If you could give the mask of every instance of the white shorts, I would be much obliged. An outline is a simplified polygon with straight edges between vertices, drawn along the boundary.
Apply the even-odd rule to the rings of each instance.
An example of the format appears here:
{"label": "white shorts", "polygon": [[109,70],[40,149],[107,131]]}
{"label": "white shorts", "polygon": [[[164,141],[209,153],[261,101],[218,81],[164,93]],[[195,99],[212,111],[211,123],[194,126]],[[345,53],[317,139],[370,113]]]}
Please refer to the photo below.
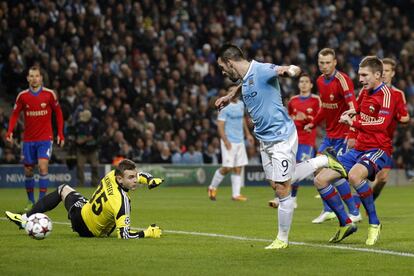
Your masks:
{"label": "white shorts", "polygon": [[236,167],[240,167],[244,166],[248,164],[248,162],[245,144],[243,143],[231,143],[231,150],[227,150],[223,141],[221,140],[222,165],[224,167],[232,168]]}
{"label": "white shorts", "polygon": [[289,138],[287,141],[273,142],[260,142],[260,148],[263,168],[265,173],[266,179],[271,180],[275,182],[284,182],[292,178],[293,174],[295,170],[296,162],[296,157],[298,145],[298,141],[297,132],[295,131]]}

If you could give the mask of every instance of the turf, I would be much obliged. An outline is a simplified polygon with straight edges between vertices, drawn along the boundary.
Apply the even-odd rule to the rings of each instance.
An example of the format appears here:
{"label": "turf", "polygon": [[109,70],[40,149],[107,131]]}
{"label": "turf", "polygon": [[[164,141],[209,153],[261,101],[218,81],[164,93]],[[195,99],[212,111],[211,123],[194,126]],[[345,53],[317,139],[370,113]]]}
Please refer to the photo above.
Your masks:
{"label": "turf", "polygon": [[[276,237],[277,210],[265,206],[272,195],[271,189],[266,187],[247,187],[242,191],[250,199],[246,202],[235,202],[230,199],[230,189],[226,187],[220,188],[217,201],[213,202],[208,199],[205,187],[163,187],[153,190],[139,189],[131,194],[132,204],[132,226],[142,229],[152,223],[157,223],[165,230],[162,239],[119,240],[114,236],[107,238],[80,238],[70,229],[63,204],[48,214],[54,223],[53,234],[43,241],[32,240],[14,225],[3,218],[0,219],[0,275],[165,275],[266,275],[279,273],[285,275],[391,275],[414,275],[414,214],[413,187],[387,187],[377,202],[377,208],[383,227],[380,240],[375,247],[364,246],[367,230],[367,217],[359,226],[358,232],[338,244],[347,248],[327,247],[327,240],[336,231],[337,221],[330,221],[320,225],[310,224],[311,220],[319,214],[321,206],[320,200],[314,198],[315,192],[312,187],[304,187],[299,190],[298,201],[299,206],[295,211],[290,238],[292,243],[289,248],[281,251],[269,251],[262,249]],[[0,189],[0,210],[2,214],[6,210],[17,211],[26,204],[23,189]],[[365,248],[383,250],[377,253],[355,251],[348,248]],[[385,250],[410,253],[410,256],[384,254]],[[80,189],[85,196],[91,196],[93,189]],[[209,236],[203,233],[227,235],[223,236]]]}

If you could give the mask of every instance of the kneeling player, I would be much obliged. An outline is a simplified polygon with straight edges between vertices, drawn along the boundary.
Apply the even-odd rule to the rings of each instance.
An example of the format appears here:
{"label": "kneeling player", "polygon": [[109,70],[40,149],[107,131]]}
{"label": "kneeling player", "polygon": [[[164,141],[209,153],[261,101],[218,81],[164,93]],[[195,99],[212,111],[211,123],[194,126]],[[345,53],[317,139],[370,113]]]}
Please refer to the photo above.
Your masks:
{"label": "kneeling player", "polygon": [[60,185],[55,191],[49,194],[37,202],[30,211],[22,215],[13,213],[6,211],[6,217],[16,224],[22,229],[25,225],[28,217],[33,214],[38,213],[42,213],[53,210],[62,200],[68,213],[68,217],[71,221],[73,231],[77,232],[82,237],[100,237],[109,236],[116,227],[118,238],[126,239],[135,238],[159,238],[162,233],[161,229],[154,224],[150,226],[144,231],[134,231],[130,229],[130,198],[128,192],[137,188],[137,184],[146,184],[151,189],[160,185],[163,181],[163,179],[153,177],[147,173],[138,173],[135,162],[125,159],[119,163],[116,169],[111,171],[102,179],[100,184],[93,194],[92,198],[88,201],[79,193],[69,186],[65,184]]}

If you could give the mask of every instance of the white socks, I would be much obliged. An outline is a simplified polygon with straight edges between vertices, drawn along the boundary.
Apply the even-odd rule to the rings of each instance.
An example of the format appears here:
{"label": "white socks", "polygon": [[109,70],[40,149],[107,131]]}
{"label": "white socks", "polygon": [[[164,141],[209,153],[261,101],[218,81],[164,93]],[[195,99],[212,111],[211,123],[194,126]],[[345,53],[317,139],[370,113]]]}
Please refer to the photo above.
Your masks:
{"label": "white socks", "polygon": [[224,179],[225,175],[223,175],[221,174],[219,169],[217,169],[214,175],[210,185],[209,188],[212,188],[217,189],[217,188],[220,184],[223,179]]}
{"label": "white socks", "polygon": [[328,157],[324,155],[319,155],[319,156],[297,164],[295,168],[295,171],[293,175],[291,183],[294,183],[302,180],[315,173],[315,171],[321,168],[324,168],[328,166]]}
{"label": "white socks", "polygon": [[282,199],[280,199],[280,201],[278,209],[278,233],[277,238],[282,241],[287,243],[288,241],[288,237],[293,216],[294,208],[294,198],[292,198],[290,194],[288,196]]}
{"label": "white socks", "polygon": [[231,174],[232,192],[232,196],[233,198],[239,196],[240,196],[241,185],[242,183],[242,179],[241,175],[233,174]]}

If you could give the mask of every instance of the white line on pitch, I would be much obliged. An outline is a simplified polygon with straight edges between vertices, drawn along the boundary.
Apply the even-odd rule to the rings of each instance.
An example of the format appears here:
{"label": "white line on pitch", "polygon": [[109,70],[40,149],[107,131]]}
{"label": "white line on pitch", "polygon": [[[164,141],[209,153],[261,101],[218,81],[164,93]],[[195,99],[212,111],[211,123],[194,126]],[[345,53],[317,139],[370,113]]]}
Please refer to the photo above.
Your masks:
{"label": "white line on pitch", "polygon": [[[325,248],[343,250],[356,251],[361,252],[372,253],[405,257],[414,257],[413,253],[393,251],[391,250],[374,249],[368,248],[361,248],[348,246],[338,245],[330,245],[318,244],[302,242],[294,242],[290,241],[289,244],[310,247]],[[272,242],[272,240],[266,239],[257,238],[253,238],[238,236],[210,233],[196,232],[173,230],[163,230],[163,232],[168,233],[174,234],[189,235],[198,236],[213,237],[229,239],[246,241],[267,242]],[[54,221],[53,224],[66,225],[72,225],[67,222],[58,222]],[[142,228],[138,228],[132,227],[132,229],[137,230],[145,230]],[[0,220],[8,220],[5,218],[0,218]]]}

